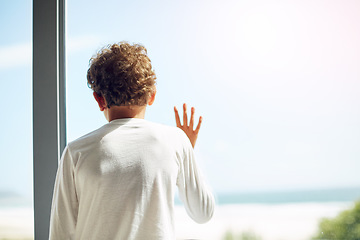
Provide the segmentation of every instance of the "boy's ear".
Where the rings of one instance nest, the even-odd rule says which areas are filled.
[[[106,102],[103,96],[99,96],[96,92],[93,92],[93,95],[99,106],[100,110],[100,111],[104,111],[106,108],[107,107]]]
[[[151,95],[149,99],[148,104],[150,106],[154,103],[155,99],[156,91],[156,87],[155,89]]]

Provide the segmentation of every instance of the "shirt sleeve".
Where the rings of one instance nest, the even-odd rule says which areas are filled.
[[[77,218],[78,208],[78,201],[76,193],[75,183],[74,178],[74,167],[72,159],[69,148],[67,146],[64,151],[60,160],[57,172],[54,188],[52,203],[50,222],[50,227],[49,240],[67,240],[74,239],[75,230]]]
[[[199,169],[196,164],[194,152],[192,147],[189,141],[189,142],[186,146],[184,150],[184,154],[178,163],[180,163],[178,176],[177,180],[177,184],[179,191],[179,196],[181,200],[184,204],[186,210],[188,214],[195,222],[200,223],[205,223],[211,219],[213,215],[215,203],[214,198],[211,192],[206,185]]]

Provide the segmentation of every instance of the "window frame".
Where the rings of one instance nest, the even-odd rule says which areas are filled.
[[[49,231],[50,215],[53,189],[58,163],[61,153],[66,145],[66,80],[65,82],[66,68],[65,50],[66,30],[66,0],[33,0],[33,110],[33,183],[34,205],[34,239],[48,239]]]

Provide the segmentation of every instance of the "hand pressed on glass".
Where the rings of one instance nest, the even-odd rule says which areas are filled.
[[[187,106],[184,102],[183,107],[183,125],[181,125],[180,119],[178,111],[176,107],[174,107],[176,123],[177,127],[178,127],[184,131],[188,137],[194,149],[202,121],[202,116],[199,117],[199,121],[197,125],[195,130],[193,129],[194,127],[194,117],[195,109],[193,106],[191,109],[190,123],[188,125]]]

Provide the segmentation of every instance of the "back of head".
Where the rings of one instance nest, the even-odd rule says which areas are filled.
[[[123,106],[136,105],[141,106],[146,105],[148,100],[155,90],[156,76],[151,64],[151,61],[147,55],[147,51],[144,46],[137,44],[132,45],[126,42],[120,42],[120,43],[107,46],[99,51],[90,61],[90,66],[87,73],[88,86],[100,96],[102,96],[106,99],[107,107],[109,108],[114,105],[117,106]]]

